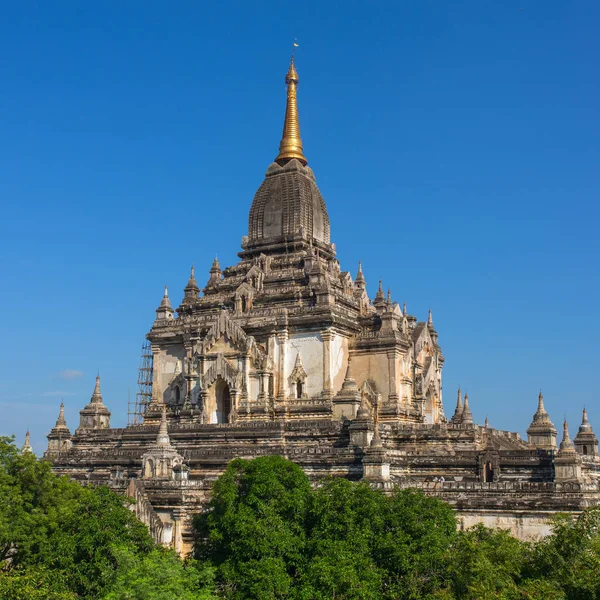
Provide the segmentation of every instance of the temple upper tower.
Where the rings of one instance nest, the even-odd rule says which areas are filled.
[[[248,236],[243,245],[244,250],[253,254],[266,253],[279,253],[297,249],[303,249],[309,245],[315,245],[326,254],[333,256],[334,252],[330,244],[330,224],[325,202],[317,186],[313,172],[307,165],[300,134],[297,100],[297,88],[299,80],[293,56],[286,76],[287,100],[283,131],[278,154],[274,162],[269,166],[264,181],[256,193],[250,210]]]

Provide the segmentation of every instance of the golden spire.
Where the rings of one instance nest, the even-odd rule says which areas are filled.
[[[299,80],[294,64],[294,54],[292,53],[289,69],[286,76],[287,94],[287,100],[285,117],[282,137],[279,148],[279,154],[274,161],[286,161],[290,159],[298,159],[303,165],[307,165],[307,160],[304,156],[300,132],[297,103],[297,87]]]

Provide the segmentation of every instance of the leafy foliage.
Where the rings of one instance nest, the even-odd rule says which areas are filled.
[[[397,491],[388,496],[363,483],[355,483],[342,479],[329,479],[312,491],[305,475],[298,467],[279,457],[266,457],[248,461],[238,459],[232,462],[215,487],[208,511],[197,518],[195,524],[200,537],[196,550],[196,557],[214,566],[219,595],[224,598],[321,600],[328,599],[416,600],[423,598],[443,600],[600,600],[600,509],[589,509],[577,519],[564,515],[555,518],[553,534],[536,543],[519,541],[506,531],[489,529],[480,525],[465,531],[457,531],[454,512],[441,501],[411,490]]]
[[[73,598],[147,598],[151,599],[174,598],[209,598],[210,578],[195,566],[184,566],[178,557],[155,547],[147,529],[127,507],[125,499],[104,487],[84,487],[53,474],[49,464],[30,454],[21,455],[10,438],[0,438],[0,598],[10,600],[69,600]],[[160,577],[153,571],[159,568]]]
[[[278,456],[270,456],[249,461],[234,459],[214,486],[210,511],[198,516],[195,522],[199,537],[196,553],[199,559],[209,560],[217,566],[222,588],[227,595],[233,598],[276,598],[288,595],[301,566],[305,552],[306,539],[305,524],[312,491],[306,475],[297,465]]]
[[[464,531],[457,531],[454,513],[445,503],[410,489],[386,495],[364,483],[328,478],[314,490],[300,467],[278,456],[263,457],[250,461],[235,459],[216,483],[208,510],[194,519],[198,537],[195,559],[182,560],[172,551],[154,546],[145,526],[136,519],[123,498],[102,487],[83,487],[53,474],[48,464],[16,449],[12,440],[0,437],[0,599],[5,600],[73,600],[80,598],[104,600],[209,600],[217,597],[234,599],[347,600],[600,600],[600,508],[587,509],[578,517],[559,515],[553,520],[553,533],[540,541],[525,543],[500,530],[490,530],[480,525]]]

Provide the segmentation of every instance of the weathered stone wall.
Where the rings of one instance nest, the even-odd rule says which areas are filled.
[[[487,527],[491,528],[508,529],[512,535],[524,541],[537,539],[551,534],[551,526],[550,522],[552,515],[557,513],[545,512],[519,512],[501,511],[493,512],[471,511],[460,511],[458,514],[459,526],[465,529],[480,523]]]

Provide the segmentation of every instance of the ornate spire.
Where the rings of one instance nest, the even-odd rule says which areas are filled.
[[[407,305],[405,301],[403,304],[403,316],[407,317]]]
[[[538,405],[537,410],[527,431],[529,443],[541,449],[554,451],[556,448],[556,440],[557,432],[544,406],[543,396],[541,390],[538,397]]]
[[[28,428],[25,435],[25,441],[22,447],[21,452],[22,454],[29,453],[33,454],[33,450],[30,443],[30,433]]]
[[[199,290],[195,277],[195,269],[193,264],[191,267],[191,272],[190,277],[186,286],[184,289],[184,298],[189,298],[194,299],[198,298]]]
[[[583,409],[582,421],[577,434],[573,440],[576,451],[580,454],[589,456],[597,459],[598,455],[598,441],[588,420],[587,409]]]
[[[165,284],[164,293],[159,306],[156,310],[157,315],[157,319],[163,319],[169,317],[173,315],[174,311],[171,306],[169,297],[168,292],[168,286]]]
[[[64,413],[64,402],[61,401],[60,407],[59,410],[59,415],[56,422],[54,430],[55,429],[68,429]]]
[[[468,394],[465,394],[464,399],[464,405],[462,415],[462,424],[466,424],[470,425],[473,424],[473,417],[469,405]]]
[[[366,286],[366,282],[364,276],[362,268],[362,261],[359,261],[358,270],[355,280],[355,286],[359,289],[364,290]]]
[[[457,402],[454,415],[451,420],[452,423],[459,424],[462,422],[463,408],[462,398],[460,386],[459,386],[457,394]]]
[[[382,284],[382,280],[380,278],[379,282],[379,286],[374,301],[374,305],[376,306],[383,305],[385,302],[385,296],[383,290]]]
[[[533,417],[533,421],[532,424],[549,424],[553,426],[544,405],[543,396],[541,389],[538,398],[538,407],[536,412]]]
[[[346,392],[350,391],[358,393],[358,387],[356,382],[353,376],[351,366],[351,356],[348,359],[348,364],[345,376],[340,393]]]
[[[100,387],[100,378],[99,373],[96,377],[96,379],[94,391],[90,401],[90,404],[103,404],[103,400]]]
[[[304,155],[300,133],[300,129],[297,104],[297,88],[299,80],[294,63],[294,55],[292,54],[290,66],[285,79],[287,87],[287,100],[284,124],[281,142],[279,148],[279,154],[274,161],[281,163],[293,159],[299,160],[303,165],[307,165],[307,160]]]
[[[584,406],[582,418],[582,422],[579,428],[579,433],[585,433],[592,432],[592,427],[588,420],[588,417],[586,408]]]
[[[210,275],[208,285],[214,284],[220,282],[222,273],[220,267],[219,260],[215,255],[215,258],[210,269]]]
[[[560,445],[559,450],[559,455],[570,454],[575,454],[576,451],[572,442],[570,439],[568,428],[568,424],[566,418],[565,418],[563,426],[563,438]]]
[[[389,287],[388,286],[387,297],[387,304],[390,305],[392,304],[391,293],[391,291]]]
[[[168,286],[166,285],[165,284],[163,297],[160,306],[162,307],[166,307],[171,308],[170,301],[168,293]]]
[[[428,326],[433,327],[433,322],[432,311],[433,310],[429,309],[428,316],[428,320],[427,322]]]
[[[166,405],[162,404],[161,419],[159,430],[156,441],[156,446],[160,448],[168,448],[171,446],[170,442],[170,438],[168,432],[166,412]]]

